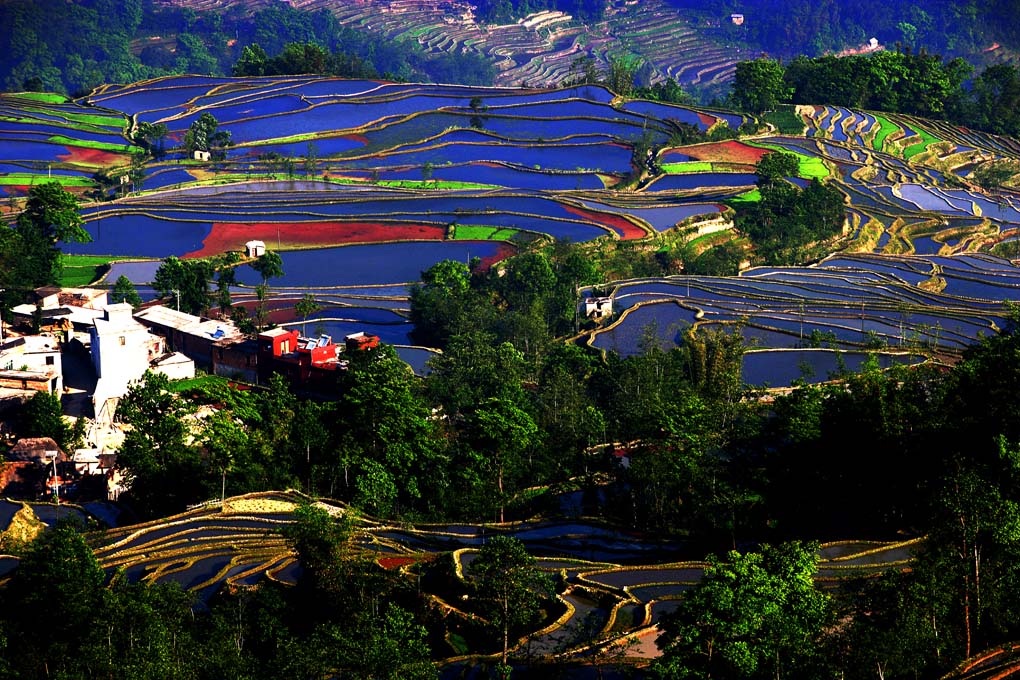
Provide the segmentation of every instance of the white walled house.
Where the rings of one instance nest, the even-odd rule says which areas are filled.
[[[139,379],[148,368],[151,359],[163,353],[152,354],[152,337],[146,328],[133,318],[133,310],[130,304],[122,303],[106,307],[103,318],[96,318],[90,333],[92,361],[98,378],[126,382]]]
[[[61,353],[59,341],[50,335],[34,335],[7,339],[0,344],[0,370],[3,374],[0,378],[0,386],[18,388],[18,381],[30,383],[32,388],[39,389],[45,386],[43,391],[58,394],[63,390]]]
[[[254,258],[262,257],[266,252],[266,247],[264,242],[260,240],[252,240],[245,243],[245,253],[247,257]]]
[[[90,350],[98,381],[93,397],[96,420],[111,420],[117,401],[125,394],[130,383],[140,380],[154,359],[165,354],[165,343],[163,339],[148,332],[147,328],[133,318],[133,310],[130,304],[122,303],[106,306],[103,317],[96,319],[90,333],[91,339]]]

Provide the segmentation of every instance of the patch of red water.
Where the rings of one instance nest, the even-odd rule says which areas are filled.
[[[702,112],[697,112],[698,117],[700,122],[705,125],[710,127],[714,125],[718,122],[718,118],[712,115]]]
[[[403,566],[415,563],[417,561],[414,557],[396,556],[394,557],[383,557],[378,559],[378,562],[381,567],[388,570],[398,569]]]
[[[58,155],[58,159],[64,162],[91,165],[101,165],[124,164],[128,163],[128,154],[118,153],[97,149],[73,146],[64,146],[68,153]]]
[[[250,240],[261,240],[270,245],[295,247],[316,246],[323,247],[359,243],[374,243],[391,241],[442,240],[446,233],[446,227],[408,223],[325,222],[277,223],[219,223],[214,223],[201,249],[188,253],[184,257],[205,257],[243,248],[243,244]]]
[[[487,270],[497,263],[516,254],[517,250],[511,243],[502,242],[498,244],[496,252],[491,256],[481,259],[480,268],[483,272]]]
[[[715,162],[723,162],[754,165],[766,154],[770,152],[768,150],[750,146],[735,140],[726,140],[728,141],[700,144],[684,147],[681,151],[696,160]]]
[[[564,204],[564,209],[570,213],[604,226],[614,231],[625,240],[639,239],[646,236],[646,232],[642,229],[622,216],[614,214],[580,208]]]

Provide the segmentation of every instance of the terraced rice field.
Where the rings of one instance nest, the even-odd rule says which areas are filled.
[[[72,253],[113,259],[215,256],[257,239],[284,253],[285,277],[274,284],[272,307],[276,323],[296,321],[286,310],[308,292],[326,306],[317,321],[336,334],[367,328],[400,345],[408,344],[407,287],[437,259],[479,257],[490,266],[535,239],[644,240],[693,222],[698,250],[732,238],[729,208],[756,199],[754,164],[769,152],[788,151],[799,157],[798,185],[817,178],[832,182],[846,197],[845,253],[809,269],[752,270],[735,279],[692,278],[619,283],[614,294],[620,318],[588,338],[598,349],[634,353],[644,328],[655,321],[661,342],[675,344],[686,327],[737,328],[755,346],[744,368],[753,381],[782,385],[803,374],[819,380],[864,361],[861,350],[880,347],[890,353],[883,361],[914,361],[919,350],[955,353],[1002,322],[1001,300],[1018,298],[1012,265],[982,256],[948,257],[993,249],[1020,254],[1020,202],[1012,195],[991,197],[950,176],[985,159],[1019,156],[1017,142],[912,118],[821,106],[799,108],[808,130],[805,136],[778,135],[668,148],[665,143],[681,124],[739,126],[744,119],[734,114],[617,97],[601,86],[585,85],[556,89],[427,85],[301,76],[234,79],[182,76],[100,88],[79,103],[12,95],[0,99],[4,158],[0,158],[0,186],[15,194],[43,168],[69,185],[89,186],[98,161],[117,163],[122,173],[136,148],[127,146],[130,127],[140,121],[165,123],[177,139],[204,112],[212,113],[236,141],[218,162],[189,161],[178,151],[147,163],[139,192],[83,210],[93,243],[70,247]],[[661,174],[636,173],[633,148],[642,138],[660,147],[653,161]],[[637,38],[668,29],[661,15],[621,18]],[[122,270],[143,286],[152,269],[135,266]],[[238,296],[245,300],[252,282],[242,276]],[[425,349],[403,348],[422,360]]]
[[[356,542],[362,553],[382,567],[416,580],[416,565],[433,560],[440,552],[453,552],[459,575],[488,536],[503,534],[518,537],[538,559],[538,567],[554,576],[563,574],[568,585],[559,596],[564,612],[556,621],[515,643],[515,657],[558,655],[562,659],[581,659],[589,650],[583,630],[593,624],[611,638],[651,634],[653,625],[677,597],[700,580],[704,563],[671,561],[683,546],[651,537],[623,533],[594,522],[578,521],[527,522],[504,525],[393,525],[360,515],[356,521]],[[152,522],[94,532],[87,538],[105,570],[123,569],[129,578],[154,582],[175,582],[207,599],[221,587],[248,588],[266,579],[294,584],[302,569],[281,534],[297,504],[308,500],[295,492],[266,492],[227,499],[222,509],[218,503]],[[823,544],[818,580],[826,587],[838,587],[841,580],[874,574],[908,564],[915,540],[902,543],[846,542]],[[346,512],[344,504],[320,500],[318,504],[334,515]],[[436,600],[452,616],[470,616],[452,604]],[[14,567],[18,558],[0,557],[0,571]],[[47,506],[32,505],[42,515]],[[17,508],[11,507],[6,524]],[[64,512],[85,512],[67,507]]]
[[[836,255],[808,268],[755,268],[731,278],[684,276],[618,282],[612,293],[614,309],[620,316],[612,323],[589,333],[587,343],[599,349],[627,355],[638,353],[650,329],[665,348],[681,343],[684,334],[689,328],[723,329],[742,333],[750,348],[744,358],[744,379],[750,384],[786,388],[793,380],[821,381],[835,377],[842,371],[857,369],[874,354],[880,365],[920,362],[922,352],[957,354],[983,334],[990,334],[1003,326],[1006,313],[1001,301],[1020,299],[1020,270],[1007,261],[987,255],[941,257],[858,255]]]
[[[0,193],[10,196],[24,195],[31,186],[47,181],[58,181],[68,190],[78,193],[95,186],[92,176],[99,168],[127,163],[131,153],[138,152],[124,135],[128,124],[128,118],[119,111],[80,105],[57,96],[42,100],[31,93],[18,94],[0,94]]]

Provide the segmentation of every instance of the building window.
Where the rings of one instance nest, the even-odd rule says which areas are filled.
[[[46,365],[54,365],[55,361],[55,360],[54,356],[46,356],[45,361]]]
[[[125,346],[126,344],[126,340],[125,336],[119,336],[119,345],[121,346]]]

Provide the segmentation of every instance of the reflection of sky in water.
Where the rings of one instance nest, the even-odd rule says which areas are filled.
[[[472,257],[490,258],[498,253],[499,243],[488,241],[455,241],[451,242],[420,242],[358,245],[333,248],[280,252],[284,276],[270,280],[270,286],[345,286],[408,282],[419,281],[422,272],[440,261],[449,259],[466,262]],[[237,267],[237,279],[240,284],[253,285],[261,283],[260,275],[248,266]]]
[[[802,379],[810,383],[822,382],[831,379],[840,370],[858,371],[870,355],[864,352],[843,352],[821,349],[748,352],[743,356],[742,377],[745,383],[756,386],[787,387],[795,380]],[[907,355],[897,355],[879,354],[879,365],[884,368],[897,363],[914,363],[920,358]]]

